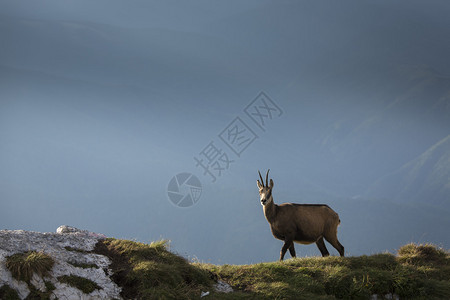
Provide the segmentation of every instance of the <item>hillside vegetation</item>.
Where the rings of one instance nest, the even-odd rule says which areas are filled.
[[[282,262],[273,262],[248,265],[216,265],[200,263],[192,263],[168,250],[166,240],[147,244],[132,241],[113,239],[106,239],[98,242],[93,252],[108,256],[112,261],[111,267],[113,272],[112,278],[122,289],[121,296],[125,299],[200,299],[203,291],[210,293],[201,299],[368,299],[375,293],[379,299],[397,296],[401,299],[450,299],[450,253],[433,245],[424,245],[408,244],[399,249],[397,255],[387,253],[368,256],[350,257],[314,257],[289,259]],[[223,293],[215,290],[214,285],[219,279],[232,285],[234,291],[230,293]],[[5,285],[0,290],[0,299],[19,299],[13,290]],[[48,294],[34,293],[34,299],[48,299]],[[83,281],[78,281],[77,289],[84,290]]]
[[[252,265],[236,266],[220,266],[206,265],[207,268],[232,285],[238,292],[231,295],[217,297],[220,299],[367,299],[372,295],[376,294],[381,298],[394,294],[398,295],[402,299],[448,299],[450,295],[450,257],[448,252],[430,245],[420,245],[410,244],[401,248],[396,256],[386,253],[369,256],[351,257],[330,257],[324,258],[318,257],[290,259],[283,262],[264,263]]]
[[[150,244],[145,244],[124,240],[108,239],[96,245],[96,252],[108,255],[113,261],[114,280],[123,288],[123,298],[164,299],[199,299],[202,291],[211,291],[206,299],[364,299],[376,294],[382,297],[388,294],[396,294],[402,299],[437,299],[450,298],[450,253],[431,245],[421,245],[409,244],[400,248],[396,256],[386,253],[369,256],[351,257],[316,257],[289,259],[283,262],[275,262],[250,265],[217,265],[198,263],[189,263],[183,258],[168,251],[166,242],[162,241]],[[215,292],[213,286],[218,279],[228,282],[235,291],[228,294]]]

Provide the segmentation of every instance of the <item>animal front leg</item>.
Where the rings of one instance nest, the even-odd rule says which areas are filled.
[[[285,242],[281,250],[280,255],[280,261],[282,261],[286,252],[291,246],[292,244],[293,246],[293,241],[291,240],[285,240]]]

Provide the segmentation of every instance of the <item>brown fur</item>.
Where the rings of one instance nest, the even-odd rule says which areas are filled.
[[[273,180],[271,179],[269,184],[267,183],[268,171],[266,177],[266,186],[257,181],[258,186],[265,216],[270,225],[273,236],[285,242],[280,253],[280,260],[283,260],[285,254],[288,248],[292,257],[296,256],[293,242],[304,244],[316,243],[323,257],[330,255],[322,239],[326,240],[344,257],[344,248],[339,242],[337,238],[337,228],[340,223],[339,215],[327,205],[321,204],[300,204],[286,203],[278,205],[273,202],[272,190],[273,186]],[[260,176],[262,182],[262,176]]]

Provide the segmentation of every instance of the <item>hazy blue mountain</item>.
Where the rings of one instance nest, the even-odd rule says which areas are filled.
[[[402,203],[425,203],[439,207],[450,208],[450,200],[448,196],[450,191],[450,135],[443,139],[428,149],[422,154],[409,162],[394,172],[385,176],[373,184],[369,189],[368,193],[374,196],[382,198],[389,198]]]
[[[425,67],[403,67],[398,72],[398,79],[394,80],[389,90],[389,94],[377,95],[384,103],[378,107],[374,107],[361,113],[350,112],[345,117],[332,122],[319,141],[317,147],[323,151],[322,157],[328,157],[332,172],[347,174],[347,184],[354,183],[356,194],[358,188],[363,190],[381,177],[393,172],[417,157],[436,143],[448,135],[450,127],[450,109],[448,96],[450,92],[450,80]],[[369,191],[368,196],[372,196]]]

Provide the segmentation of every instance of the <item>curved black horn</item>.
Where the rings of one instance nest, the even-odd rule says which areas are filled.
[[[259,177],[260,175],[261,184],[264,185],[264,182],[261,174],[259,170],[258,169]]]
[[[268,178],[268,175],[270,170],[269,168],[266,174],[266,187],[270,186],[269,185]]]

